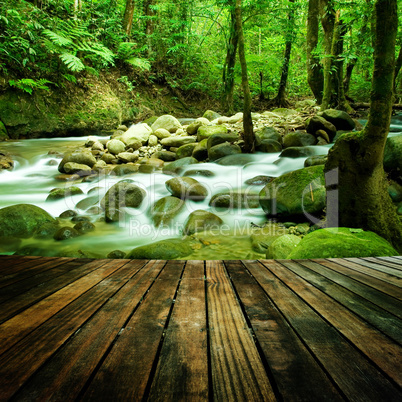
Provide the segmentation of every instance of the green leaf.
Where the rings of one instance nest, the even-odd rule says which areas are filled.
[[[74,72],[78,72],[84,70],[85,66],[79,58],[72,54],[68,53],[64,53],[59,56],[60,58],[69,69]]]

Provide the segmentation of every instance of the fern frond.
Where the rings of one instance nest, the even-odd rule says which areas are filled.
[[[64,53],[59,56],[60,58],[63,62],[70,70],[74,72],[78,72],[84,70],[85,66],[79,58],[74,55],[70,53]]]
[[[121,42],[118,47],[117,56],[119,59],[124,61],[132,57],[133,57],[136,52],[135,45],[136,47],[136,43],[130,42]]]
[[[73,44],[72,40],[67,37],[59,35],[59,34],[50,30],[46,29],[43,32],[43,34],[47,36],[53,43],[59,46],[64,47],[70,46]]]
[[[124,61],[134,66],[135,67],[142,69],[140,70],[145,70],[149,71],[151,67],[151,66],[150,62],[146,59],[138,58],[133,57]]]

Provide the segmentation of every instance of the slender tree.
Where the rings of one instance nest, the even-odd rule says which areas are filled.
[[[238,38],[239,60],[241,65],[243,94],[244,98],[243,121],[243,136],[245,144],[244,148],[245,152],[249,152],[251,153],[255,151],[255,137],[253,129],[253,125],[251,115],[251,95],[248,80],[247,64],[245,54],[244,39],[242,21],[242,13],[241,8],[242,4],[242,0],[236,0],[235,12],[236,28],[238,34]]]
[[[123,20],[123,29],[124,33],[128,36],[130,36],[132,28],[135,5],[135,0],[126,0],[126,4],[125,9]]]
[[[339,214],[339,226],[356,227],[374,231],[391,242],[398,251],[402,253],[402,225],[387,190],[386,177],[383,168],[383,154],[391,119],[393,92],[393,83],[395,68],[395,40],[398,26],[397,5],[397,0],[377,0],[375,6],[375,23],[374,64],[370,105],[370,112],[367,124],[361,132],[346,134],[339,138],[329,153],[325,171],[336,169],[339,175],[339,200],[328,197],[328,209],[332,211],[334,202],[338,202]],[[334,217],[329,217],[330,223]]]

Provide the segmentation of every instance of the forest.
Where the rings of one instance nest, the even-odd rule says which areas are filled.
[[[264,216],[257,224],[248,220],[253,229],[246,237],[253,242],[252,251],[271,257],[311,258],[310,254],[292,253],[300,241],[312,235],[324,243],[331,227],[347,228],[343,240],[353,236],[351,250],[361,239],[372,241],[372,253],[395,254],[402,251],[402,178],[401,174],[402,138],[398,124],[389,138],[390,125],[401,120],[396,114],[402,109],[402,43],[400,1],[396,0],[260,0],[167,1],[163,0],[9,0],[0,2],[0,138],[9,140],[0,144],[3,159],[14,152],[13,141],[30,138],[110,135],[107,139],[90,139],[77,151],[59,155],[59,197],[50,191],[47,201],[84,194],[67,186],[81,184],[110,173],[121,175],[169,170],[175,164],[183,170],[184,160],[210,167],[212,177],[216,172],[208,164],[238,154],[257,154],[234,164],[253,171],[255,177],[263,177],[251,193]],[[183,177],[164,181],[169,195],[148,206],[153,226],[158,227],[178,215],[184,224],[174,235],[192,235],[227,223],[219,208],[241,209],[253,203],[244,187],[233,184],[229,194],[215,193],[202,180],[208,175],[197,170],[197,180]],[[149,196],[146,183],[134,190],[116,182],[107,193],[92,198],[87,207],[97,207],[104,223],[122,222],[121,207],[142,208],[142,201]],[[155,258],[206,257],[194,251],[211,244],[199,238],[191,238],[188,249],[162,237],[158,249],[177,247],[178,253],[150,255]],[[32,245],[7,227],[0,227],[0,237],[17,237],[17,244],[0,251],[7,252],[20,247],[22,253],[43,252],[43,246]],[[64,225],[63,240],[69,240],[95,228],[74,222]],[[62,221],[44,231],[41,241],[56,242]],[[269,247],[279,238],[286,240],[285,253],[275,254]],[[6,222],[11,202],[5,199],[0,215]],[[302,213],[288,200],[282,202],[280,197],[301,199]],[[134,258],[149,258],[149,247],[146,255],[132,251],[125,255]],[[205,200],[210,202],[198,211],[191,203]],[[121,199],[132,192],[136,201],[131,205]],[[189,216],[180,212],[185,200],[191,207]],[[261,152],[276,157],[256,162]],[[303,226],[310,213],[321,217]],[[271,175],[282,162],[287,160],[288,166]],[[38,238],[39,226],[28,234]],[[184,171],[171,169],[169,174],[175,176]],[[365,239],[365,231],[379,237]],[[70,167],[70,163],[80,164],[80,171]],[[155,220],[155,210],[164,216]],[[227,201],[217,204],[220,195]],[[170,116],[163,124],[159,119]]]

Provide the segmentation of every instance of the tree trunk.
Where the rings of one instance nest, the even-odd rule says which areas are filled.
[[[343,84],[344,90],[345,95],[347,95],[349,91],[352,74],[354,68],[357,62],[357,58],[352,58],[350,62],[347,64],[345,76],[343,80]]]
[[[227,48],[227,53],[224,67],[223,72],[223,87],[222,106],[223,110],[229,114],[233,114],[233,100],[234,82],[235,84],[234,75],[234,71],[236,60],[236,56],[238,44],[238,32],[236,28],[236,21],[234,9],[232,7],[231,14],[230,31],[228,43]]]
[[[144,10],[146,18],[145,32],[147,45],[147,50],[148,58],[150,58],[152,53],[152,40],[151,36],[153,33],[154,28],[153,23],[154,12],[151,6],[153,5],[153,0],[147,0],[144,6]]]
[[[323,82],[322,66],[319,58],[316,54],[318,42],[319,28],[319,0],[309,0],[307,24],[307,67],[308,83],[318,104],[321,104],[322,100]]]
[[[339,217],[338,226],[355,227],[373,231],[391,242],[398,251],[402,253],[402,225],[387,190],[386,177],[383,168],[383,154],[389,128],[392,108],[393,88],[393,81],[395,69],[395,42],[398,21],[397,14],[397,0],[377,0],[375,7],[375,30],[374,65],[370,103],[371,105],[368,121],[362,132],[346,134],[338,139],[330,151],[325,169],[327,172],[334,170],[338,172],[338,183],[339,197],[336,201],[332,197],[328,197],[328,210],[339,209],[339,216],[328,216],[328,220],[331,224]],[[329,190],[332,188],[327,184]]]
[[[125,11],[123,19],[123,29],[124,33],[128,36],[130,36],[132,28],[133,22],[134,11],[135,5],[135,1],[133,0],[126,0],[126,4]]]
[[[245,56],[244,41],[242,23],[241,0],[236,0],[235,14],[236,28],[238,35],[239,60],[241,65],[242,77],[242,82],[244,99],[243,120],[243,131],[244,129],[243,138],[245,143],[244,147],[244,151],[250,153],[255,152],[255,136],[253,130],[253,125],[251,115],[251,97],[248,80],[247,65]]]
[[[393,90],[395,97],[397,92],[396,90],[397,88],[396,84],[398,75],[402,67],[402,47],[401,45],[399,52],[398,57],[396,61],[394,79],[393,86]]]

